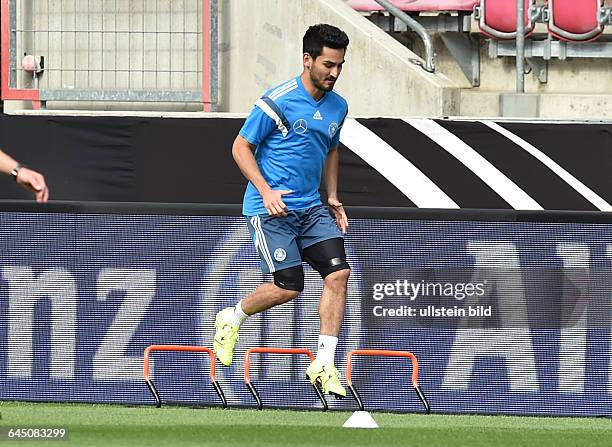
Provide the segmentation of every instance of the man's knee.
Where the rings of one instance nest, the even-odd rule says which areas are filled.
[[[291,301],[299,296],[300,292],[292,290],[280,289],[279,287],[279,294],[277,298],[277,304],[282,304]]]
[[[277,271],[273,273],[274,281],[275,285],[287,293],[286,296],[295,295],[294,298],[298,296],[300,292],[304,289],[304,275],[302,266],[300,265]]]
[[[326,286],[331,287],[335,289],[340,288],[346,288],[347,286],[351,271],[351,268],[344,268],[344,269],[332,272],[326,276],[324,280]]]

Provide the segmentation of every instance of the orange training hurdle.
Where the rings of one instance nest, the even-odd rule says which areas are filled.
[[[361,411],[365,410],[363,401],[352,383],[352,358],[356,355],[392,357],[402,357],[411,359],[413,369],[412,372],[412,385],[424,406],[426,415],[430,413],[430,406],[418,383],[418,362],[416,356],[410,352],[404,351],[381,350],[363,349],[358,349],[350,352],[347,357],[346,376],[347,384],[351,392],[357,401]]]
[[[251,354],[256,353],[282,354],[287,355],[306,355],[310,358],[310,362],[314,361],[314,356],[310,350],[299,348],[277,348],[255,347],[247,350],[245,354],[245,361],[244,372],[245,384],[255,399],[259,410],[263,410],[263,404],[259,394],[250,379],[250,360]],[[316,393],[323,406],[323,411],[327,411],[328,407],[327,401],[319,387],[315,384],[312,385]]]
[[[210,358],[210,380],[214,388],[222,403],[223,408],[227,408],[227,402],[223,392],[220,386],[216,380],[216,360],[212,349],[206,347],[198,346],[174,345],[151,345],[146,348],[144,352],[144,379],[156,401],[156,407],[160,408],[162,404],[160,396],[153,382],[150,378],[149,372],[150,366],[150,354],[154,351],[192,352],[207,352]]]

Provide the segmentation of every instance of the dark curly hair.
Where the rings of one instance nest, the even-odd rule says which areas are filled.
[[[349,43],[349,39],[345,32],[334,26],[326,24],[318,24],[309,27],[303,38],[303,53],[308,53],[314,59],[321,55],[324,47],[335,49],[346,49]]]

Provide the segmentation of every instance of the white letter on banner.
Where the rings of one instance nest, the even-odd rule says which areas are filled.
[[[563,261],[564,268],[562,298],[560,305],[561,312],[560,325],[559,378],[559,392],[576,392],[580,393],[584,391],[585,358],[587,338],[587,313],[589,277],[589,269],[590,249],[586,244],[566,243],[557,244],[557,254]]]
[[[109,268],[101,271],[98,278],[97,289],[97,301],[105,301],[112,291],[126,291],[125,298],[103,340],[93,360],[93,379],[98,380],[142,380],[143,356],[124,356],[128,344],[146,312],[151,301],[155,295],[156,283],[156,271],[151,269],[123,269]]]
[[[32,348],[34,307],[41,298],[49,298],[51,305],[51,335],[50,339],[51,359],[50,375],[55,378],[70,379],[74,377],[75,355],[76,286],[73,277],[68,271],[61,269],[52,269],[45,271],[35,278],[31,267],[20,266],[5,266],[3,270],[3,278],[9,282],[8,364],[8,377],[31,378],[33,357]]]
[[[521,392],[531,392],[539,390],[532,340],[528,324],[523,282],[518,253],[515,245],[511,243],[474,241],[467,244],[467,252],[475,258],[475,269],[472,282],[486,282],[488,292],[480,299],[484,301],[489,297],[491,291],[495,291],[501,323],[508,329],[464,328],[457,329],[453,346],[442,386],[449,389],[468,389],[476,357],[505,357],[511,390]]]

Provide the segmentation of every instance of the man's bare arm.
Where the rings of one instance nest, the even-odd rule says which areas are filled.
[[[270,216],[278,217],[287,215],[287,207],[282,200],[282,196],[288,194],[292,193],[292,191],[284,190],[273,190],[269,185],[261,173],[254,155],[255,146],[239,134],[233,143],[232,152],[233,157],[236,163],[243,174],[256,188],[262,196],[264,202],[264,206]]]
[[[342,204],[339,200],[337,192],[339,167],[339,155],[336,147],[330,149],[325,163],[324,172],[324,176],[328,197],[328,202],[335,217],[338,228],[344,233],[346,233],[348,229],[348,219]]]

